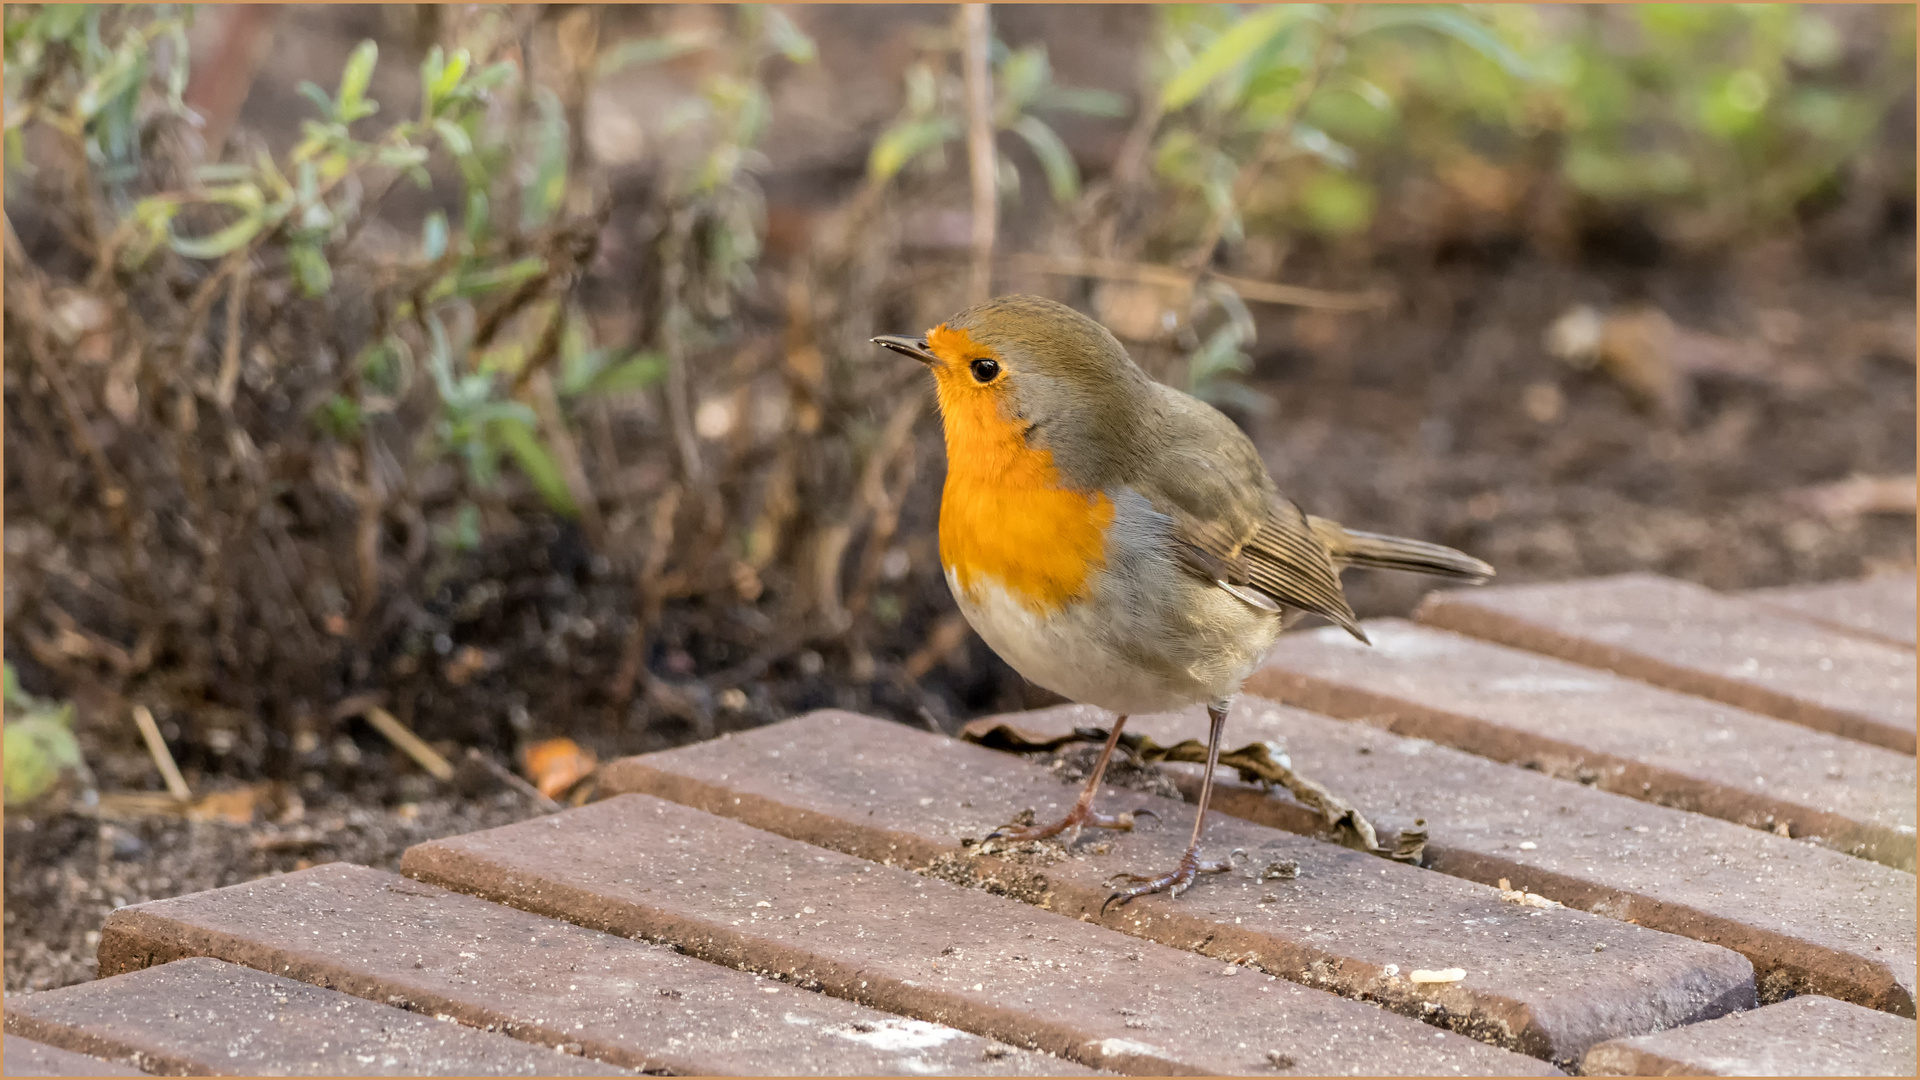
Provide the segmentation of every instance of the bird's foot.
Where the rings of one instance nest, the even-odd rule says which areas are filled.
[[[1049,825],[1011,824],[997,829],[985,837],[986,841],[1003,840],[1017,843],[1051,838],[1071,828],[1072,832],[1065,842],[1070,847],[1077,839],[1081,828],[1090,827],[1129,831],[1134,828],[1135,812],[1130,811],[1112,815],[1096,812],[1090,806],[1076,804],[1075,808],[1060,820]],[[1030,819],[1031,811],[1026,816]]]
[[[1150,876],[1127,874],[1115,877],[1138,883],[1115,891],[1102,904],[1102,914],[1117,903],[1120,907],[1140,896],[1166,891],[1174,898],[1192,885],[1199,874],[1227,872],[1233,868],[1233,856],[1246,854],[1238,848],[1225,859],[1210,861],[1200,860],[1196,844],[1188,848],[1173,871],[1159,876]]]

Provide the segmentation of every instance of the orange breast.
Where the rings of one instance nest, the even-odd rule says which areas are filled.
[[[970,594],[984,582],[995,583],[1034,614],[1047,614],[1086,594],[1090,579],[1105,563],[1105,533],[1113,518],[1114,506],[1104,493],[1075,491],[1064,487],[1050,451],[1031,448],[1025,440],[1025,424],[1005,417],[1004,386],[976,386],[964,374],[967,356],[952,339],[965,335],[945,330],[948,341],[929,334],[930,343],[946,363],[935,373],[947,439],[948,465],[940,517],[941,559],[962,595]]]

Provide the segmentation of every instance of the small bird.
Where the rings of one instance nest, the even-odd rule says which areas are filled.
[[[974,631],[1024,678],[1074,701],[1116,714],[1108,739],[1071,812],[1054,824],[1004,827],[987,837],[1027,841],[1092,827],[1130,830],[1132,816],[1097,813],[1092,804],[1128,715],[1205,704],[1210,720],[1207,763],[1191,840],[1176,868],[1114,891],[1108,905],[1168,889],[1176,897],[1200,874],[1230,870],[1232,860],[1202,861],[1199,850],[1228,705],[1283,629],[1311,612],[1366,640],[1342,591],[1339,572],[1349,566],[1397,569],[1477,582],[1493,576],[1490,565],[1442,545],[1351,530],[1305,513],[1279,491],[1250,440],[1217,409],[1147,377],[1108,330],[1066,304],[1015,294],[973,306],[919,337],[880,336],[871,341],[926,364],[934,376],[948,459],[939,523],[940,555],[951,592]]]

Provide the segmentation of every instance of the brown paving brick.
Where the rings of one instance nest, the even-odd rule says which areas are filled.
[[[192,958],[108,979],[7,999],[5,1031],[80,1053],[134,1061],[152,1073],[215,1075],[619,1075],[623,1070],[488,1032],[374,1003],[304,983],[205,958]]]
[[[1644,573],[1574,582],[1431,593],[1415,614],[1422,622],[1633,677],[1910,754],[1915,752],[1916,659],[1912,649],[1900,649],[1781,614],[1752,601],[1723,595],[1692,584]]]
[[[1284,635],[1246,690],[1329,715],[1354,719],[1611,791],[1768,830],[1787,827],[1792,835],[1911,871],[1915,863],[1915,758],[1911,756],[1579,665],[1400,620],[1385,619],[1366,622],[1371,648],[1337,629]]]
[[[1840,630],[1874,638],[1912,651],[1916,644],[1916,579],[1914,574],[1892,574],[1851,581],[1750,590],[1736,595],[1770,605],[1792,615]]]
[[[0,1066],[0,1071],[9,1076],[143,1076],[148,1074],[128,1064],[77,1053],[13,1035],[5,1035],[4,1040],[4,1064]]]
[[[1810,995],[1675,1030],[1595,1045],[1583,1058],[1585,1075],[1634,1076],[1705,1075],[1756,1076],[1914,1076],[1916,1071],[1916,1036],[1913,1022],[1825,997]]]
[[[190,956],[205,955],[570,1051],[633,1069],[693,1074],[970,1075],[1085,1074],[1086,1069],[1060,1059],[1018,1050],[955,1029],[896,1017],[833,998],[782,987],[653,945],[574,926],[362,866],[333,865],[117,910],[105,924],[98,956],[103,976]]]
[[[1487,884],[1505,878],[1526,890],[1585,910],[1733,948],[1750,958],[1761,978],[1764,998],[1814,990],[1912,1017],[1914,1010],[1916,886],[1911,874],[1713,819],[1640,803],[1413,739],[1255,699],[1242,699],[1231,713],[1226,734],[1229,747],[1266,740],[1282,746],[1294,767],[1360,807],[1388,835],[1423,818],[1429,833],[1427,867]],[[1272,794],[1223,773],[1216,781],[1214,804],[1223,812],[1312,836],[1325,828],[1320,815],[1283,794]],[[982,728],[1003,722],[1042,737],[1108,722],[1097,710],[1070,706],[975,721]],[[1133,717],[1127,727],[1166,746],[1192,735],[1205,719],[1197,713]],[[1164,767],[1191,799],[1197,796],[1200,767],[1173,763]]]
[[[1223,958],[1249,958],[1267,971],[1346,995],[1365,997],[1494,1042],[1558,1061],[1572,1060],[1591,1042],[1710,1017],[1752,1003],[1751,965],[1732,952],[1580,912],[1517,910],[1488,888],[1220,815],[1210,817],[1205,842],[1212,856],[1240,847],[1250,855],[1240,871],[1206,877],[1181,897],[1149,896],[1100,915],[1115,872],[1155,872],[1171,866],[1185,845],[1192,808],[1175,801],[1129,792],[1121,805],[1151,808],[1160,817],[1158,828],[1085,841],[1070,856],[1047,844],[1038,856],[972,856],[964,843],[1030,806],[1042,821],[1064,814],[1076,792],[1036,765],[959,741],[848,713],[824,712],[717,741],[613,763],[602,775],[610,790],[644,790],[830,848],[998,889],[1069,916],[1095,919],[1127,933]],[[1455,967],[1468,971],[1465,981],[1449,985],[1413,984],[1407,974]],[[1292,881],[1256,880],[1270,864],[1292,860],[1300,870]]]
[[[1369,1007],[1189,953],[1137,941],[1007,899],[803,844],[646,795],[625,795],[536,821],[417,845],[402,860],[407,874],[612,932],[670,943],[704,959],[771,974],[868,1005],[1074,1058],[1089,1065],[1136,1073],[1541,1073],[1546,1065]]]

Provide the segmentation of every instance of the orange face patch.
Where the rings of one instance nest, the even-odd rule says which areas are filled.
[[[1019,374],[1005,370],[986,384],[976,380],[968,365],[980,358],[1000,359],[993,350],[973,341],[967,332],[942,325],[927,333],[928,348],[941,362],[933,367],[944,424],[948,466],[940,517],[941,559],[962,595],[971,594],[984,580],[996,583],[1034,614],[1047,614],[1084,595],[1090,575],[1104,565],[1105,533],[1115,510],[1105,493],[1076,491],[1065,487],[1050,451],[1032,448],[1025,439],[1027,424],[1011,417],[1008,381]]]

